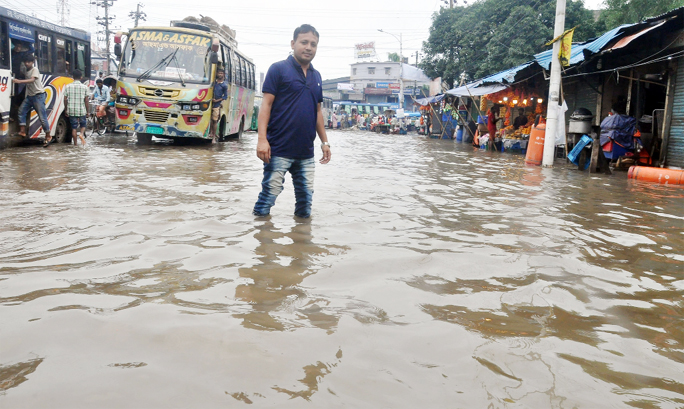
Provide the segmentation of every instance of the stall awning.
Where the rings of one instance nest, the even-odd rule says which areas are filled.
[[[422,106],[425,106],[429,104],[439,102],[444,98],[444,94],[439,95],[434,96],[418,99],[414,102]]]
[[[34,34],[33,29],[20,23],[17,23],[10,20],[9,25],[9,37],[19,40],[26,41],[34,44]]]
[[[475,96],[479,96],[491,94],[502,90],[507,88],[507,86],[502,84],[487,85],[477,86],[481,82],[479,81],[474,83],[465,85],[445,92],[450,95],[458,96],[462,97]]]

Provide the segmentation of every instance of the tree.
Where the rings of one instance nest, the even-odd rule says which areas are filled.
[[[423,51],[426,56],[420,66],[429,77],[440,77],[452,88],[464,71],[469,79],[475,79],[533,60],[533,55],[548,48],[543,45],[552,38],[555,19],[555,0],[483,0],[466,7],[444,8],[434,15],[429,37],[423,44]],[[594,37],[598,33],[592,12],[584,8],[582,0],[568,0],[566,4],[566,28],[577,26],[574,37],[574,41],[582,41]]]
[[[390,53],[388,53],[388,60],[394,62],[399,62],[400,58],[400,56],[398,53],[394,52]]]
[[[609,30],[623,24],[627,24],[636,23],[646,18],[656,16],[677,8],[684,6],[684,0],[604,0],[606,7],[601,13],[599,20],[600,24],[604,30]]]

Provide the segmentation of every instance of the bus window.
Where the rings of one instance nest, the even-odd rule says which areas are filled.
[[[241,57],[241,84],[243,87],[247,87],[248,85],[247,71],[246,64],[247,64],[243,57],[242,59]]]
[[[241,84],[240,83],[240,78],[239,61],[239,57],[235,52],[231,52],[232,62],[232,73],[233,83],[237,85]]]
[[[48,34],[37,33],[37,40],[35,46],[36,58],[38,62],[38,66],[39,70],[43,73],[53,73],[53,65],[52,40],[52,36]]]
[[[67,68],[66,63],[66,54],[65,45],[66,43],[64,39],[56,38],[56,58],[55,73],[65,73]]]
[[[8,27],[6,22],[0,22],[0,67],[7,69],[10,69],[10,59],[9,61],[10,53],[9,38],[8,31]]]
[[[75,62],[75,69],[78,69],[82,73],[86,73],[86,45],[81,43],[76,43],[76,50],[74,62]]]
[[[250,85],[250,89],[254,90],[256,88],[255,85],[255,75],[254,68],[255,68],[253,64],[249,63],[249,71]]]
[[[232,75],[231,66],[232,66],[230,49],[224,45],[221,45],[222,52],[224,64],[225,80],[228,84],[232,82]]]
[[[253,89],[252,78],[252,71],[251,64],[248,62],[246,62],[247,76],[247,86],[249,89]]]
[[[66,40],[66,48],[65,46],[66,54],[66,73],[71,74],[72,71],[74,67],[73,66],[73,56],[74,52],[72,42],[71,40]]]

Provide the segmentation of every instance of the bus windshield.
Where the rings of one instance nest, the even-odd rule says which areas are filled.
[[[204,83],[209,83],[211,68],[210,54],[211,38],[207,36],[196,35],[166,30],[140,30],[131,32],[122,57],[121,74],[140,77],[143,73],[147,73],[144,78],[169,80],[174,81],[186,81]],[[175,58],[168,58],[171,54],[175,53]]]

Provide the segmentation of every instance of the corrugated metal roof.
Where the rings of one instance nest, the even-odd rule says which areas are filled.
[[[528,67],[535,62],[531,61],[520,65],[483,78],[478,81],[482,84],[488,84],[492,83],[496,84],[513,83],[516,74],[523,69]]]
[[[573,44],[571,49],[570,66],[575,65],[584,61],[586,55],[594,54],[599,52],[609,43],[615,38],[619,36],[625,28],[632,26],[636,24],[626,24],[617,27],[607,32],[595,39],[579,44]],[[548,50],[535,55],[535,61],[546,70],[550,69],[552,50]]]

